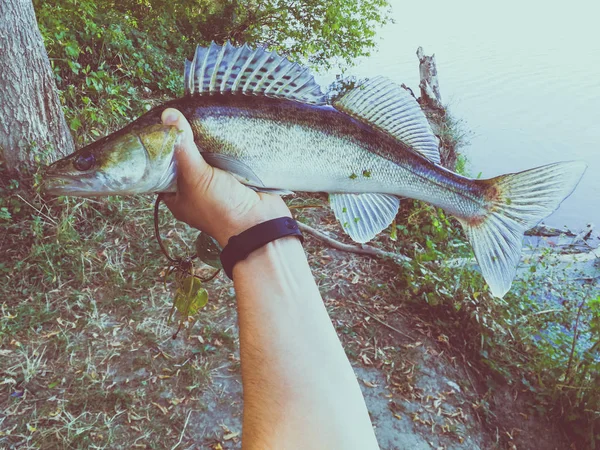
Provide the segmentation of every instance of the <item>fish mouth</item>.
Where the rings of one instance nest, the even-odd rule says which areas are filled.
[[[90,197],[100,195],[103,193],[98,192],[98,180],[91,176],[87,176],[84,174],[71,175],[67,174],[62,174],[58,175],[48,173],[45,178],[42,184],[43,191],[51,195],[58,196],[67,195],[71,196]]]

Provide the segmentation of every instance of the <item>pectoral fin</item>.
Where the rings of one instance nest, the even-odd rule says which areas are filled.
[[[252,186],[248,186],[258,192],[262,192],[272,194],[283,196],[288,195],[292,195],[295,193],[292,191],[283,189],[271,188],[258,187]]]
[[[232,174],[238,181],[256,191],[280,195],[289,195],[294,193],[292,191],[278,188],[267,188],[262,181],[248,165],[230,156],[222,154],[216,153],[203,152],[202,155],[208,164],[212,166],[226,171]]]
[[[202,156],[209,165],[229,172],[242,183],[256,189],[264,188],[264,184],[260,179],[248,165],[230,156],[217,153],[202,152]]]

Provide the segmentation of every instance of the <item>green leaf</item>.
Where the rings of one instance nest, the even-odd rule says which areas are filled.
[[[185,317],[196,315],[200,309],[204,307],[208,302],[208,292],[202,287],[202,283],[197,277],[190,276],[185,278],[176,291],[174,301],[174,305],[178,312]]]
[[[390,235],[390,239],[393,241],[397,241],[397,227],[393,226],[391,228]]]
[[[76,117],[74,117],[70,122],[70,129],[76,132],[81,126],[82,125],[80,120]]]
[[[11,218],[12,217],[10,212],[7,207],[1,207],[0,210],[0,219],[5,220],[10,220]]]

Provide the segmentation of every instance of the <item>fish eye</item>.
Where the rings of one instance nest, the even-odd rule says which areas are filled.
[[[94,165],[95,161],[94,155],[89,153],[83,153],[76,158],[73,164],[76,169],[80,171],[86,171],[90,169]]]

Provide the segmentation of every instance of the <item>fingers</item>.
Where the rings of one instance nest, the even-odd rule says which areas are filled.
[[[174,126],[180,130],[183,134],[179,142],[176,147],[176,156],[178,164],[178,176],[182,178],[185,183],[192,186],[200,184],[200,179],[210,175],[210,166],[205,162],[193,140],[193,133],[189,123],[181,112],[172,108],[166,108],[163,112],[161,117],[163,124]]]

